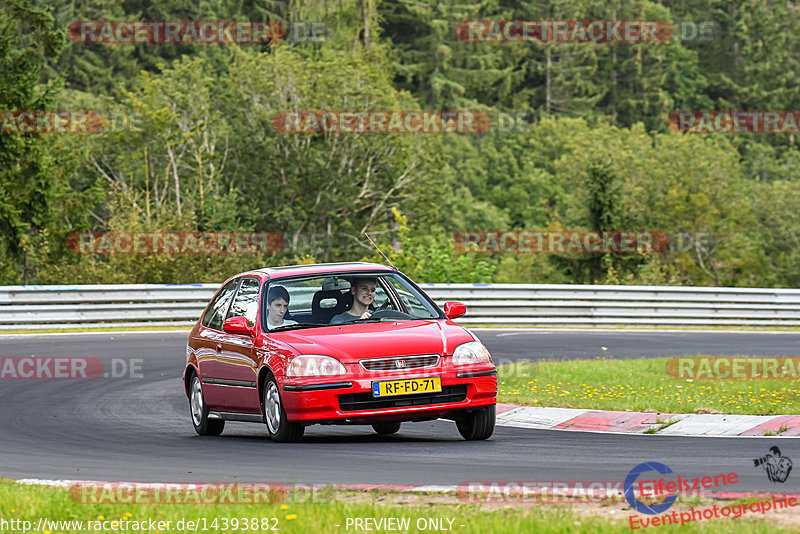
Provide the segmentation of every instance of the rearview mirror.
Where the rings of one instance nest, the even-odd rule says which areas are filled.
[[[223,326],[223,331],[229,334],[252,336],[254,335],[254,328],[249,326],[246,317],[232,317],[225,320]]]
[[[444,310],[445,314],[448,319],[452,319],[460,317],[466,314],[467,310],[465,304],[457,301],[447,301],[444,305]]]

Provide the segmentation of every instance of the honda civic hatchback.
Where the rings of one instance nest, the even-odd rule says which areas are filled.
[[[394,268],[372,263],[340,263],[269,268],[239,274],[225,282],[213,297],[189,336],[184,380],[193,426],[199,435],[220,435],[227,420],[264,423],[273,442],[301,441],[306,426],[317,424],[368,424],[379,434],[398,433],[402,422],[453,419],[463,439],[482,440],[492,436],[495,423],[497,372],[490,353],[470,331],[451,321],[467,312],[461,302],[445,302],[443,312],[417,285]]]

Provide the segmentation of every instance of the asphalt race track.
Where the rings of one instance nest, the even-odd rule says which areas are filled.
[[[633,466],[645,461],[663,462],[684,478],[736,472],[740,481],[731,491],[777,491],[761,468],[754,468],[752,460],[765,454],[770,446],[778,444],[785,457],[800,460],[800,440],[767,438],[716,438],[637,436],[497,427],[494,436],[487,442],[463,442],[452,422],[406,423],[396,436],[377,436],[370,427],[310,426],[303,444],[272,444],[261,424],[228,423],[222,437],[199,437],[193,431],[180,377],[184,363],[186,333],[0,336],[0,357],[30,357],[84,356],[101,358],[107,371],[115,358],[140,363],[142,377],[83,380],[0,380],[0,478],[26,478],[83,480],[191,482],[239,481],[244,482],[434,485],[447,485],[470,481],[622,481]],[[603,332],[482,330],[477,332],[497,359],[592,358],[596,356],[649,357],[702,353],[800,356],[800,333]],[[800,490],[794,477],[779,489],[788,492]]]

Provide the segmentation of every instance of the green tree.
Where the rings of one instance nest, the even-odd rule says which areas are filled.
[[[325,249],[316,251],[317,259],[339,259],[372,250],[363,233],[391,234],[394,221],[391,209],[404,204],[432,203],[431,192],[422,182],[423,177],[436,175],[439,156],[438,140],[409,135],[329,134],[286,134],[272,123],[282,111],[340,109],[414,109],[416,103],[406,94],[395,91],[381,64],[381,48],[371,49],[360,58],[332,49],[323,51],[319,59],[304,56],[287,44],[277,46],[272,53],[258,54],[240,50],[225,75],[208,68],[209,60],[201,58],[181,60],[159,75],[143,73],[119,110],[136,118],[133,128],[92,138],[93,146],[81,172],[108,183],[108,196],[94,230],[257,230],[291,234],[325,234]],[[140,276],[134,269],[148,270],[148,266],[130,259],[130,272],[120,266],[121,259],[110,258],[116,272]],[[160,280],[173,275],[184,281],[191,269],[161,268]],[[297,261],[288,253],[274,261]],[[90,259],[77,257],[78,265]],[[172,265],[185,265],[176,258]],[[221,83],[232,78],[236,84]]]
[[[511,9],[498,7],[495,2],[484,0],[468,4],[455,0],[433,3],[427,3],[414,0],[389,0],[379,4],[379,11],[382,16],[382,32],[394,48],[393,67],[396,73],[395,85],[411,92],[425,109],[470,109],[478,102],[490,106],[507,109],[521,102],[519,92],[528,93],[520,84],[526,72],[525,50],[512,43],[472,43],[460,40],[456,30],[460,22],[468,20],[513,18]]]
[[[64,184],[64,161],[50,151],[54,141],[47,134],[23,133],[0,133],[0,280],[6,283],[20,281],[27,284],[32,275],[32,266],[29,261],[29,252],[43,243],[46,238],[46,229],[55,217],[57,199]],[[58,80],[48,84],[41,84],[44,66],[56,59],[64,45],[64,32],[53,29],[53,18],[48,12],[34,8],[29,0],[10,0],[0,2],[0,75],[0,111],[25,111],[50,110],[59,88]]]
[[[388,256],[392,264],[417,282],[434,283],[489,283],[496,267],[474,254],[460,254],[455,251],[452,239],[445,235],[427,235],[423,237],[412,231],[407,224],[407,217],[401,214],[397,208],[393,208],[392,212],[398,224],[397,229],[400,246],[398,250],[391,250]],[[378,255],[369,259],[384,263],[384,259]]]
[[[54,64],[45,66],[47,78],[56,79],[63,75],[66,88],[94,95],[113,95],[119,98],[119,87],[127,85],[135,78],[141,66],[136,56],[139,45],[128,43],[112,44],[84,43],[68,38],[62,53]],[[57,27],[65,30],[74,29],[69,26],[79,21],[122,20],[134,20],[124,7],[124,3],[113,0],[97,0],[90,2],[80,2],[73,0],[58,0],[47,3],[54,6],[53,15]],[[74,107],[75,102],[64,102]]]

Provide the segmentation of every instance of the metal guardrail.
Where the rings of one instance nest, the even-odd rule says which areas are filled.
[[[421,284],[422,288],[441,306],[446,300],[458,300],[467,304],[468,314],[457,321],[466,325],[607,327],[612,326],[746,326],[770,327],[800,326],[800,290],[701,287],[520,284]],[[156,284],[121,285],[0,286],[0,330],[123,326],[192,326],[219,285],[214,284],[164,285]]]
[[[216,284],[167,285],[163,284],[122,284],[112,285],[0,286],[0,330],[19,329],[72,328],[89,328],[115,326],[191,326],[196,322],[209,300],[220,286]]]
[[[423,289],[436,301],[459,300],[467,305],[468,315],[458,321],[465,324],[485,324],[515,326],[570,326],[574,327],[629,326],[670,326],[685,327],[708,326],[746,326],[773,327],[800,326],[800,289],[786,289],[655,286],[508,284],[422,284]]]

